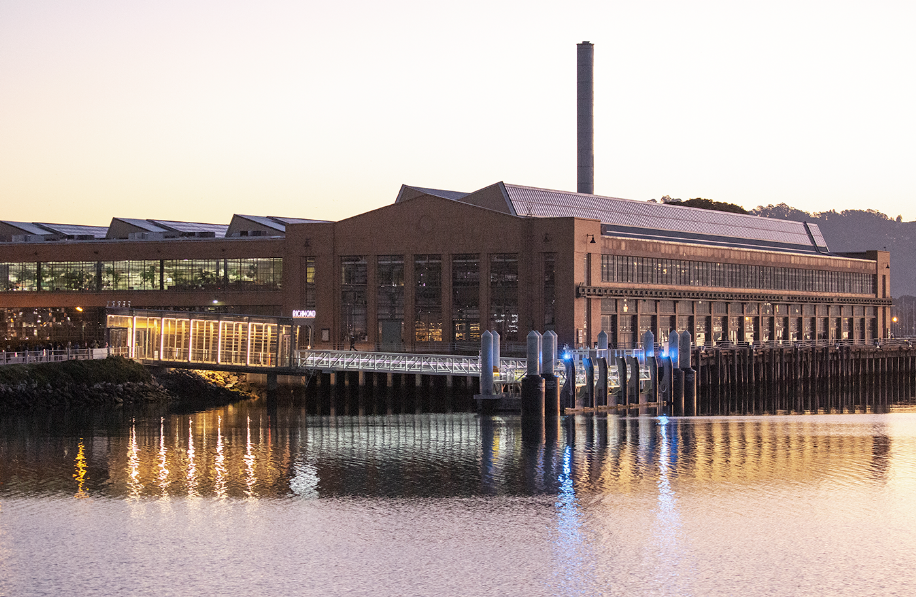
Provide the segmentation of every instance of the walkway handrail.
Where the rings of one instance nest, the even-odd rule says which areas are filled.
[[[362,371],[429,374],[480,375],[480,365],[478,356],[459,355],[421,354],[324,350],[312,350],[297,350],[296,361],[298,368],[317,369],[328,369],[346,371]]]
[[[87,348],[85,349],[67,349],[20,351],[0,351],[0,365],[64,362],[70,360],[83,360],[102,359],[109,356],[109,348]]]

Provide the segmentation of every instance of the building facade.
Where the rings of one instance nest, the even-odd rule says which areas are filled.
[[[890,256],[882,250],[840,255],[831,253],[815,225],[497,183],[469,194],[404,186],[393,204],[337,222],[236,215],[229,226],[199,225],[115,218],[106,237],[37,239],[0,243],[0,309],[4,314],[3,340],[7,343],[105,342],[105,309],[124,307],[299,317],[299,346],[400,351],[476,351],[483,330],[498,331],[505,343],[523,342],[528,330],[556,330],[561,344],[592,346],[603,329],[614,347],[634,347],[647,329],[662,339],[672,330],[690,330],[698,344],[723,344],[807,341],[864,343],[888,336]]]

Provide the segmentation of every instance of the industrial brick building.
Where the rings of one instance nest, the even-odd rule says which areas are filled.
[[[866,343],[888,335],[890,255],[883,251],[831,254],[816,225],[499,183],[468,193],[403,186],[393,204],[337,222],[236,215],[228,225],[114,218],[107,228],[0,221],[0,292],[1,340],[8,345],[105,341],[106,312],[127,308],[201,311],[298,318],[298,345],[398,351],[475,351],[483,329],[497,330],[505,342],[521,342],[529,329],[557,331],[561,343],[592,346],[603,329],[614,347],[633,347],[646,329],[663,338],[673,329],[688,329],[701,344],[810,341]]]

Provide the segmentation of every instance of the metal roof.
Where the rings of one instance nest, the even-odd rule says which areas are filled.
[[[414,186],[412,188],[425,193],[431,195],[453,200],[459,200],[469,194],[465,192],[463,192],[435,189],[418,187]]]
[[[277,222],[283,223],[285,225],[291,224],[308,223],[323,223],[330,222],[327,220],[316,220],[312,219],[292,218],[287,217],[267,216],[269,218]]]
[[[90,235],[96,238],[105,238],[108,230],[108,226],[92,226],[69,224],[58,224],[38,222],[36,224],[54,233],[67,236]]]
[[[124,222],[133,226],[149,232],[166,232],[168,229],[154,224],[150,221],[144,219],[124,218],[114,218],[120,221]]]
[[[52,233],[48,230],[40,227],[32,223],[26,222],[6,221],[2,221],[2,223],[19,229],[23,231],[23,233],[33,235],[48,235]]]
[[[603,223],[602,234],[637,238],[787,251],[828,252],[827,244],[816,224],[774,219],[695,208],[505,184],[505,192],[515,215],[537,217],[572,217],[596,219]]]
[[[285,224],[278,222],[272,218],[263,216],[256,216],[239,214],[235,214],[236,217],[242,218],[269,228],[281,232],[285,232]]]
[[[453,201],[457,201],[469,195],[471,193],[464,193],[460,191],[447,191],[443,189],[429,189],[425,187],[417,187],[403,183],[397,197],[393,202],[398,203],[405,200],[405,197],[416,197],[420,195],[431,195],[434,197],[440,197],[444,199],[449,199]],[[405,193],[405,191],[414,191],[414,193]]]
[[[229,226],[224,224],[217,224],[188,222],[159,220],[148,220],[157,225],[162,226],[168,229],[180,232],[213,232],[216,237],[224,237]]]

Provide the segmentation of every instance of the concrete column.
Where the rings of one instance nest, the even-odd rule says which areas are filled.
[[[630,398],[629,403],[634,404],[638,404],[641,396],[640,388],[639,363],[636,357],[627,357],[628,365],[628,371],[631,381],[628,388],[630,392]]]
[[[620,391],[620,399],[622,404],[629,404],[628,377],[627,365],[625,357],[616,357],[616,364],[618,372],[618,379]]]
[[[481,395],[493,395],[493,367],[494,365],[493,336],[489,331],[485,331],[481,336],[481,352],[480,375],[480,391]]]
[[[608,398],[608,365],[606,357],[602,356],[597,358],[597,382],[595,388],[595,406],[606,406]]]
[[[545,384],[545,417],[558,417],[560,412],[560,389],[557,378],[555,374],[555,366],[557,359],[557,334],[549,329],[542,337],[542,356],[541,360],[542,374]]]
[[[522,381],[521,412],[524,424],[531,421],[543,419],[545,412],[545,380],[540,376],[541,370],[540,364],[542,349],[542,337],[537,331],[530,331],[527,337],[527,374]]]

